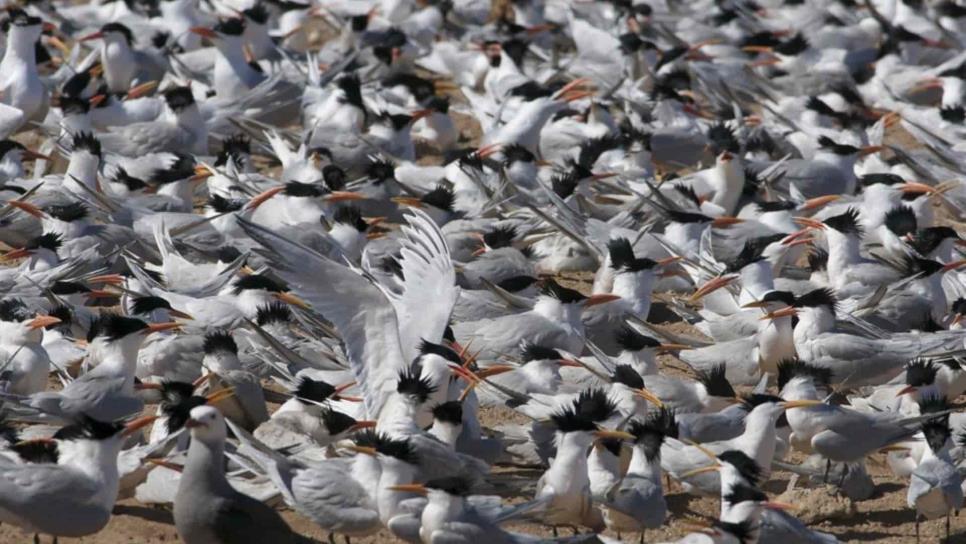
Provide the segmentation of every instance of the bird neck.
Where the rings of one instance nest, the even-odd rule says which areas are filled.
[[[97,192],[97,173],[100,159],[95,155],[84,150],[79,150],[71,154],[64,180],[64,185],[73,192],[81,194],[86,194],[85,190],[77,186],[78,183],[83,184],[87,189]]]
[[[399,512],[399,505],[401,501],[415,497],[413,493],[397,491],[388,488],[392,486],[413,483],[416,473],[416,467],[398,460],[383,458],[377,493],[377,507],[380,518],[385,524]]]
[[[557,455],[553,460],[545,475],[545,479],[558,493],[572,491],[576,492],[585,489],[588,484],[588,464],[587,450],[592,442],[592,438],[588,432],[557,433]]]
[[[224,442],[216,440],[210,443],[193,437],[189,446],[187,458],[181,478],[181,482],[191,482],[216,495],[221,496],[229,495],[235,492],[225,476],[224,463]]]
[[[644,444],[633,444],[631,462],[628,467],[628,473],[646,476],[652,481],[660,485],[661,480],[660,449],[656,456],[651,459],[647,458]]]
[[[744,183],[744,173],[738,159],[722,162],[717,165],[715,174],[712,178],[712,183],[714,186],[714,195],[710,201],[724,209],[726,214],[733,214],[741,196]]]
[[[630,309],[642,319],[648,318],[645,312],[649,310],[655,277],[653,270],[643,270],[638,272],[628,272],[618,273],[615,277],[611,293],[621,297],[622,302],[629,305]]]
[[[462,426],[444,422],[437,421],[433,423],[432,429],[431,427],[428,432],[442,442],[454,448],[462,430]]]
[[[7,70],[15,66],[23,68],[30,72],[36,73],[37,69],[36,63],[35,46],[36,39],[32,39],[32,35],[36,32],[33,30],[25,29],[15,26],[11,26],[7,38],[7,45],[2,62]]]
[[[807,308],[799,313],[799,320],[794,329],[794,336],[796,344],[809,340],[818,335],[832,331],[835,327],[835,318],[833,313],[826,308]]]

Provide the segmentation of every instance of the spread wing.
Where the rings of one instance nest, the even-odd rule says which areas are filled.
[[[265,247],[262,251],[272,262],[277,273],[322,316],[333,324],[342,337],[354,377],[362,389],[367,415],[376,417],[389,394],[393,392],[397,376],[407,365],[401,351],[396,314],[383,292],[365,278],[344,266],[268,229],[239,218],[239,223],[249,235]]]
[[[407,217],[408,225],[401,228],[405,236],[402,242],[400,263],[404,280],[402,294],[387,292],[400,324],[399,336],[404,360],[411,361],[417,356],[419,344],[422,338],[435,343],[440,343],[460,290],[455,284],[455,272],[447,242],[439,228],[429,216],[419,210],[413,210]]]

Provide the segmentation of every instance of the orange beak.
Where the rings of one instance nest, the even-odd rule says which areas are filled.
[[[101,275],[92,277],[87,280],[91,283],[100,283],[112,285],[123,285],[125,278],[119,274],[109,274],[105,275]]]
[[[23,248],[20,248],[9,251],[0,257],[4,260],[13,260],[27,257],[31,254],[31,250]]]
[[[324,198],[327,202],[334,202],[349,201],[366,200],[365,196],[357,192],[341,191],[333,191]]]
[[[33,330],[41,329],[61,322],[61,319],[53,316],[45,315],[37,315],[34,319],[30,321],[28,327]]]
[[[422,202],[419,198],[415,197],[401,197],[394,197],[390,199],[393,202],[400,205],[409,207],[418,208],[422,208],[423,206]]]
[[[562,359],[558,361],[559,366],[565,367],[584,368],[584,365],[577,361],[570,359]]]
[[[147,330],[149,332],[160,332],[180,328],[182,324],[175,322],[164,322],[162,323],[157,323],[149,324]]]
[[[365,429],[370,428],[376,428],[377,422],[373,420],[360,420],[351,426],[350,425],[348,432],[354,432]]]
[[[132,100],[147,95],[153,91],[158,85],[158,81],[150,81],[131,88],[126,95],[125,100]]]
[[[896,393],[896,397],[898,397],[916,392],[919,388],[915,386],[910,385],[905,387]]]
[[[744,222],[744,220],[736,217],[726,216],[722,216],[713,219],[711,225],[715,228],[723,228],[727,227]]]
[[[758,319],[763,320],[770,319],[772,320],[783,317],[789,317],[793,316],[797,314],[797,310],[793,307],[788,307],[768,313]]]
[[[19,200],[12,200],[7,202],[8,205],[19,209],[37,218],[42,219],[46,217],[46,214],[38,207],[30,203]]]
[[[841,198],[841,195],[826,195],[824,196],[816,197],[805,201],[800,208],[803,210],[810,210],[824,206]]]
[[[129,436],[157,420],[158,416],[150,415],[152,416],[143,416],[132,421],[126,424],[124,429],[121,434],[124,436]]]
[[[584,300],[583,304],[584,308],[588,308],[594,306],[618,300],[622,297],[616,295],[610,294],[597,294],[591,296]]]
[[[497,143],[493,143],[479,148],[476,153],[481,158],[486,158],[494,154],[500,150],[503,144]]]
[[[690,298],[691,301],[697,301],[711,293],[732,283],[737,280],[738,276],[734,275],[729,275],[727,276],[718,276],[712,279],[695,291],[695,292]]]
[[[217,37],[216,32],[210,28],[204,27],[190,27],[190,32],[209,39],[213,39]]]
[[[256,209],[265,202],[284,190],[285,186],[278,186],[267,190],[252,198],[247,205],[247,210],[254,210]]]

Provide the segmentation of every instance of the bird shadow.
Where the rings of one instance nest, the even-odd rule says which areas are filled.
[[[172,512],[166,509],[129,505],[116,505],[113,511],[113,515],[125,515],[139,518],[158,523],[162,523],[170,525],[174,524]]]

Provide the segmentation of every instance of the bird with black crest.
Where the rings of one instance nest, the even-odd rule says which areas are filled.
[[[88,335],[88,361],[92,368],[68,384],[60,391],[41,391],[29,395],[1,394],[4,399],[19,405],[31,412],[44,414],[56,420],[72,420],[82,414],[105,421],[113,421],[139,412],[143,407],[143,401],[136,396],[135,377],[137,353],[146,336],[152,332],[180,327],[177,323],[162,323],[148,324],[141,320],[112,314],[105,314],[92,323]]]
[[[626,471],[619,483],[608,492],[601,506],[606,526],[619,534],[629,532],[643,533],[645,529],[657,528],[663,525],[668,511],[661,479],[661,468],[660,457],[662,444],[667,436],[678,438],[678,431],[674,411],[662,408],[646,416],[645,420],[635,419],[629,423],[627,430],[633,437],[631,459]]]
[[[44,390],[51,365],[50,356],[42,344],[45,327],[61,322],[58,317],[31,312],[23,301],[14,298],[0,299],[0,356],[5,362],[3,370],[0,374],[0,388],[5,392],[17,395],[30,395]]]
[[[46,450],[50,455],[36,459],[40,462],[24,464],[0,461],[0,473],[4,474],[0,496],[0,520],[30,532],[55,536],[81,537],[99,532],[110,520],[119,489],[118,457],[124,440],[155,420],[153,416],[137,418],[125,424],[104,422],[84,415],[78,415],[76,422],[58,430],[51,439],[40,439],[52,447]]]
[[[419,459],[418,473],[421,478],[439,477],[457,475],[478,483],[489,471],[489,467],[478,459],[455,451],[449,446],[418,425],[418,415],[433,393],[437,389],[428,378],[421,375],[419,367],[415,365],[400,372],[398,376],[396,390],[389,398],[377,421],[376,430],[392,438],[406,440]]]
[[[470,289],[480,289],[484,287],[484,280],[496,284],[515,277],[536,275],[536,269],[530,258],[532,255],[528,247],[518,240],[518,229],[512,225],[502,225],[483,233],[480,237],[482,246],[474,254],[474,258],[462,266],[458,279],[461,286]]]
[[[613,438],[631,440],[634,436],[622,431],[601,430],[599,424],[613,417],[617,408],[602,389],[590,389],[581,393],[571,402],[564,405],[550,416],[557,433],[557,452],[546,472],[542,475],[537,484],[536,498],[550,501],[540,520],[553,527],[568,526],[577,530],[578,525],[600,531],[604,526],[604,521],[600,512],[593,504],[588,473],[587,451],[595,439]]]
[[[747,401],[754,406],[745,418],[743,432],[736,437],[720,441],[694,445],[670,438],[662,445],[661,464],[665,471],[674,479],[679,481],[688,492],[704,495],[719,495],[721,488],[721,478],[708,467],[714,467],[709,462],[706,452],[719,453],[733,449],[740,451],[757,462],[763,469],[765,477],[771,472],[771,463],[775,458],[778,441],[776,435],[776,426],[785,410],[794,407],[779,397],[759,394],[748,397]]]
[[[946,541],[950,542],[950,513],[961,510],[964,503],[963,480],[951,458],[949,450],[953,445],[948,414],[922,423],[921,430],[927,445],[919,462],[912,474],[907,494],[907,505],[915,510],[916,538],[919,543],[919,524],[922,519],[934,519],[946,516]]]

